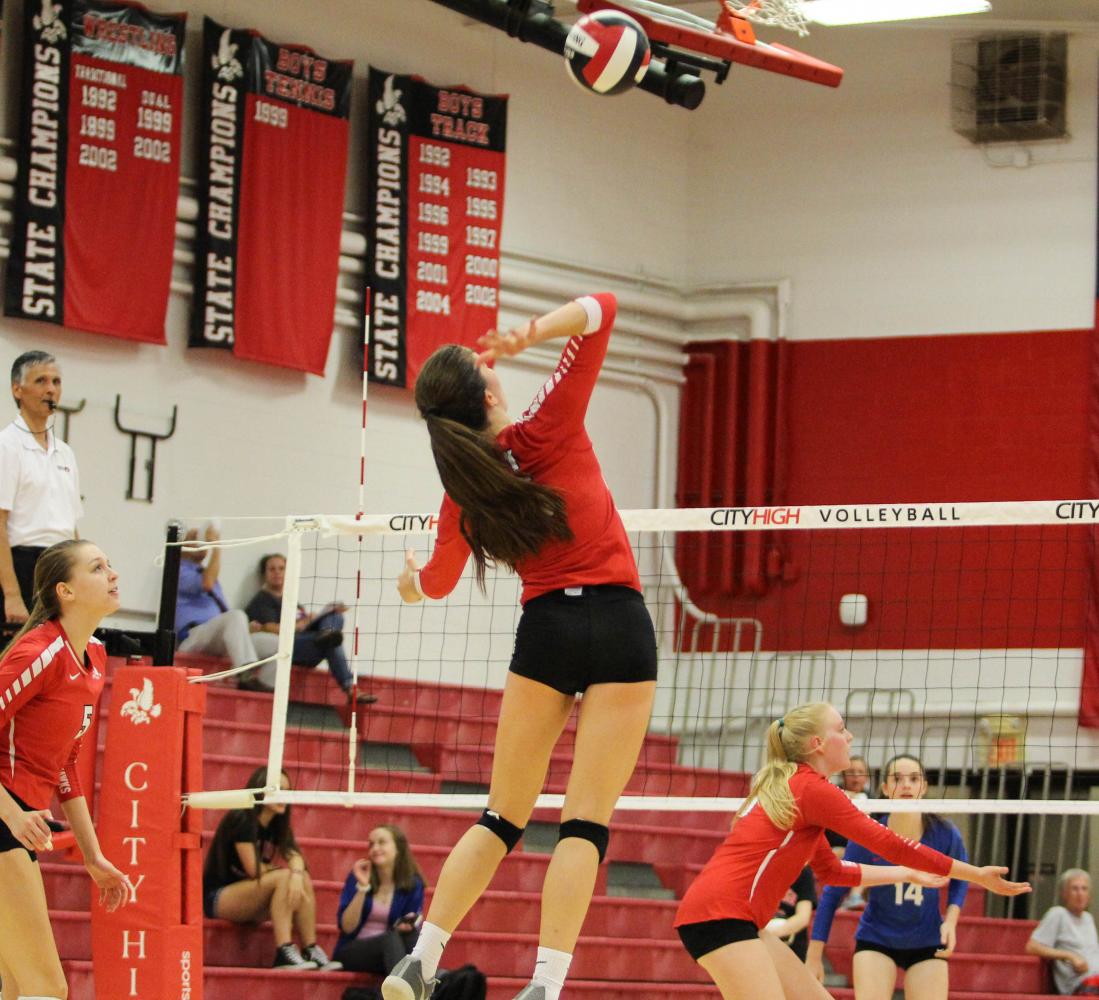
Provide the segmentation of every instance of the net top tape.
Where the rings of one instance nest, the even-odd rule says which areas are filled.
[[[621,510],[621,515],[627,532],[682,531],[780,531],[829,529],[986,527],[1032,525],[1099,524],[1099,499],[1045,501],[929,503],[904,503],[685,508],[681,509]],[[287,531],[356,535],[429,535],[437,532],[436,512],[350,515],[312,515],[287,517]]]

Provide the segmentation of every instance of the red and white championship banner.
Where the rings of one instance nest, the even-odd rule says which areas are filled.
[[[10,316],[37,319],[132,340],[162,343],[171,275],[180,169],[179,146],[182,109],[185,14],[157,14],[136,3],[100,0],[29,0],[25,4],[23,91],[13,234],[5,285],[5,313]]]
[[[200,116],[199,201],[194,309],[189,346],[230,349],[239,357],[323,375],[334,320],[349,135],[352,62],[327,59],[302,46],[271,43],[255,31],[227,28],[208,18],[204,20],[203,101]]]
[[[370,342],[366,367],[371,381],[403,387],[411,385],[425,359],[441,344],[458,343],[473,347],[480,336],[497,323],[500,247],[505,175],[507,96],[480,95],[464,87],[439,88],[415,76],[385,73],[372,67],[369,74],[368,179],[368,286],[371,291]]]
[[[127,665],[114,670],[96,828],[104,855],[129,876],[133,889],[129,904],[110,914],[97,905],[92,907],[92,943],[96,996],[113,1000],[201,1000],[203,959],[201,812],[181,809],[181,794],[202,788],[202,720],[206,693],[203,685],[188,684],[186,669]]]

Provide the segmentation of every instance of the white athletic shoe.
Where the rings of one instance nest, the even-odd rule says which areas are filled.
[[[410,955],[402,959],[393,969],[383,982],[381,987],[383,1000],[429,1000],[437,984],[438,979],[424,980],[421,960]]]

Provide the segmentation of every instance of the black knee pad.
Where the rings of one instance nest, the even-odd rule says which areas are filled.
[[[523,835],[525,829],[516,826],[492,810],[486,809],[476,823],[486,828],[498,837],[504,844],[508,853],[512,851]]]
[[[597,850],[600,863],[604,860],[609,843],[609,830],[606,826],[581,819],[572,819],[564,822],[560,825],[558,842],[568,838],[576,838],[586,840],[594,845]]]

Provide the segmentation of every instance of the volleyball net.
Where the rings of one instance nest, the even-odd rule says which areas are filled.
[[[735,808],[762,759],[766,726],[796,703],[827,699],[840,709],[873,776],[887,758],[905,752],[921,758],[933,786],[966,791],[961,802],[937,802],[938,812],[992,809],[980,799],[1030,800],[1037,780],[1066,812],[1086,814],[1099,808],[1064,783],[1099,766],[1099,739],[1079,719],[1099,716],[1099,684],[1090,679],[1097,504],[1085,500],[1012,503],[904,504],[623,511],[658,637],[659,675],[651,732],[621,807]],[[287,574],[270,733],[261,755],[274,775],[285,766],[294,782],[286,801],[481,806],[489,782],[495,724],[520,612],[518,578],[489,570],[483,595],[468,572],[446,600],[403,604],[394,586],[409,547],[425,562],[431,548],[434,514],[289,517],[280,536],[286,541]],[[353,672],[379,702],[352,709],[325,678],[291,669],[297,605],[311,611],[333,603],[346,605],[344,646]],[[551,764],[541,805],[558,804],[568,775],[571,723]],[[232,799],[233,783],[217,775],[229,798],[211,792],[193,796],[194,804],[216,806]]]

